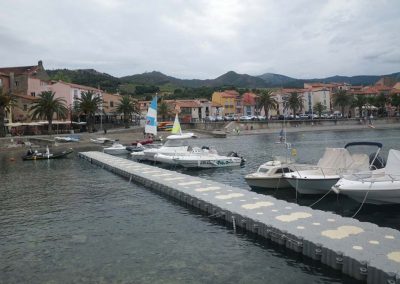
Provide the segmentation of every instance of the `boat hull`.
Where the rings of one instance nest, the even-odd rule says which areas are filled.
[[[349,180],[345,179],[341,179],[333,188],[335,192],[339,194],[343,194],[354,200],[359,202],[363,202],[367,203],[379,205],[384,204],[396,204],[400,203],[400,181],[386,181],[374,182]]]
[[[189,168],[209,168],[230,167],[239,166],[243,163],[241,158],[233,157],[220,157],[216,158],[202,157],[201,156],[197,157],[193,157],[187,156],[189,157],[175,157],[174,159],[175,163],[184,167]]]
[[[35,160],[42,160],[57,159],[64,158],[66,157],[74,151],[72,150],[66,150],[59,153],[56,153],[48,155],[44,154],[34,155],[27,155],[22,157],[22,158],[24,161]]]
[[[332,186],[336,184],[339,179],[339,177],[326,178],[320,179],[322,178],[303,178],[295,177],[291,176],[293,177],[286,177],[286,179],[290,185],[294,188],[301,194],[324,194],[330,190]]]
[[[282,176],[270,177],[255,177],[250,175],[246,175],[245,179],[248,185],[253,188],[268,189],[288,188],[292,187],[290,183],[284,178]]]

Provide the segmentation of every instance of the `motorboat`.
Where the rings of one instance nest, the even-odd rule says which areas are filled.
[[[384,168],[356,173],[342,177],[331,189],[338,194],[343,194],[359,202],[362,202],[374,204],[396,204],[400,203],[400,151],[398,150],[390,149],[388,155],[387,162]]]
[[[253,173],[246,175],[245,179],[248,185],[252,188],[267,189],[290,188],[292,187],[288,181],[283,177],[284,174],[292,172],[289,166],[294,162],[288,160],[283,157],[273,157],[273,159],[264,163],[258,167],[257,171]]]
[[[172,160],[178,165],[188,168],[211,168],[228,167],[241,166],[245,163],[245,159],[243,157],[239,157],[236,152],[231,152],[226,156],[220,155],[214,150],[202,149],[202,151],[192,152],[186,155],[177,155],[172,157]]]
[[[58,142],[78,142],[80,141],[80,137],[76,135],[72,135],[68,136],[57,136],[53,138]]]
[[[301,194],[323,194],[330,190],[334,184],[336,184],[343,175],[369,170],[371,166],[377,159],[379,152],[382,147],[382,143],[370,142],[353,142],[345,145],[345,148],[326,148],[325,153],[319,161],[317,165],[310,167],[306,169],[298,168],[294,165],[291,166],[292,172],[284,174],[285,179]],[[378,148],[372,159],[365,153],[357,153],[351,154],[348,149],[351,146],[376,146]]]
[[[105,137],[99,137],[97,138],[91,138],[90,141],[97,144],[104,144],[116,141]]]
[[[107,147],[103,149],[103,152],[108,154],[115,155],[119,155],[128,154],[129,152],[125,146],[117,142],[115,142],[109,147]]]
[[[42,160],[55,159],[64,158],[66,157],[74,151],[71,149],[67,149],[62,151],[51,153],[50,152],[48,147],[46,147],[46,152],[43,153],[36,150],[34,151],[30,148],[28,152],[25,156],[22,157],[22,160],[26,161],[31,160]]]

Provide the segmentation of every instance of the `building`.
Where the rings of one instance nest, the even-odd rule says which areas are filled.
[[[9,91],[13,94],[16,100],[16,104],[12,109],[9,118],[10,122],[21,121],[30,121],[30,119],[28,111],[30,107],[34,102],[37,95],[43,91],[47,91],[50,78],[44,68],[42,61],[39,61],[37,65],[14,67],[6,67],[0,68],[0,70],[2,85],[7,86]]]
[[[216,106],[218,105],[223,107],[217,107],[217,111],[216,115],[219,116],[238,114],[242,113],[240,96],[238,92],[233,90],[226,90],[228,91],[220,92],[214,92],[212,95],[212,104],[213,102]]]

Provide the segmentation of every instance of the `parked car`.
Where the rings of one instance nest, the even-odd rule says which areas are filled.
[[[301,119],[308,119],[309,117],[309,115],[305,114],[300,114],[299,117]]]
[[[266,120],[266,116],[259,115],[255,117],[257,118],[255,119],[260,120]]]
[[[208,116],[204,119],[207,121],[214,122],[216,121],[216,117],[212,116]]]

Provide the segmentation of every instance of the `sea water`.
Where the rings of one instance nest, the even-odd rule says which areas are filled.
[[[244,232],[233,231],[230,226],[202,213],[187,207],[93,165],[74,156],[67,159],[23,162],[13,153],[1,153],[0,161],[0,283],[294,283],[354,283],[352,279],[292,252]],[[234,136],[224,139],[197,139],[196,143],[215,146],[219,152],[236,151],[248,160],[244,168],[204,170],[192,170],[176,169],[185,173],[249,189],[243,178],[245,174],[255,171],[260,164],[282,149],[276,143],[278,133],[252,136]],[[356,132],[329,132],[288,134],[288,138],[297,150],[298,160],[302,162],[315,162],[322,154],[325,147],[343,147],[345,143],[356,141],[380,141],[385,145],[383,156],[391,148],[399,148],[400,131],[374,131]],[[396,228],[399,220],[398,206],[364,206],[356,218]],[[360,205],[347,199],[327,196],[328,200],[318,203],[316,208],[331,211],[344,215],[352,215]],[[265,192],[272,195],[305,205],[313,203],[315,198],[295,198],[294,190],[282,192]]]

